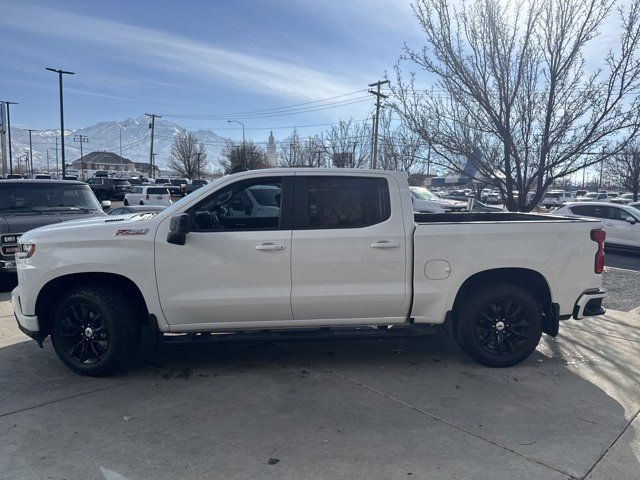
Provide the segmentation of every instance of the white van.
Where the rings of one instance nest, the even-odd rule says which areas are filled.
[[[167,187],[159,186],[131,186],[131,192],[127,193],[124,198],[124,206],[135,205],[163,205],[167,206],[172,204],[171,196]]]

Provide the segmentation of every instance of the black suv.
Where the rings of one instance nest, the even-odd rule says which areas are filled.
[[[108,200],[112,199],[119,200],[123,200],[126,194],[131,191],[131,185],[127,179],[114,179],[98,177],[95,177],[88,180],[87,183],[91,188],[99,200]]]
[[[0,180],[0,291],[11,283],[11,277],[15,278],[15,254],[19,247],[19,236],[27,231],[35,228],[68,220],[72,220],[90,217],[105,216],[100,204],[88,186],[82,182],[75,181],[39,180],[19,179],[21,180]]]

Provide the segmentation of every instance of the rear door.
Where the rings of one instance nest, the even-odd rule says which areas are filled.
[[[640,223],[632,224],[625,219],[630,216],[635,217],[623,209],[616,206],[609,206],[607,210],[607,217],[605,220],[605,229],[608,239],[611,231],[611,237],[616,239],[615,242],[610,240],[610,243],[615,243],[620,245],[640,247]]]
[[[403,321],[408,312],[407,251],[399,185],[394,177],[356,175],[352,176],[312,175],[297,172],[291,261],[292,281],[291,301],[294,319],[298,321],[317,321],[328,323],[333,319],[341,319],[342,323],[358,323],[365,319],[374,319],[373,322],[390,323]]]

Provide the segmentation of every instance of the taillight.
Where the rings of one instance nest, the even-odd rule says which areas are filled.
[[[591,231],[590,236],[591,240],[597,242],[598,248],[595,256],[594,271],[597,274],[601,274],[604,269],[604,243],[606,236],[606,232],[601,229],[595,229]]]
[[[150,195],[148,194],[146,194],[145,198],[146,196],[146,200],[149,200],[150,199]]]

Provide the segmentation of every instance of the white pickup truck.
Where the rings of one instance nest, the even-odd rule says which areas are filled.
[[[340,169],[269,169],[232,174],[198,190],[159,213],[66,222],[29,231],[21,236],[17,265],[19,285],[11,294],[20,329],[41,344],[48,335],[60,359],[79,374],[104,375],[127,365],[138,347],[141,325],[151,324],[159,334],[206,332],[273,332],[350,327],[357,332],[371,330],[417,329],[421,326],[449,324],[461,348],[482,364],[495,367],[511,366],[527,358],[535,349],[543,332],[556,336],[560,320],[603,314],[601,280],[604,235],[600,221],[516,213],[461,213],[415,214],[405,173]],[[248,191],[257,202],[247,202]]]

